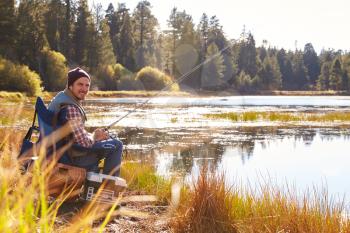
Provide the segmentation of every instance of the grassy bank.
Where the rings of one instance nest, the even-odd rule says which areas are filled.
[[[232,89],[232,90],[228,89],[227,90],[217,91],[208,91],[204,90],[194,91],[196,95],[203,96],[248,96],[252,95],[271,96],[349,96],[350,92],[346,91],[336,91],[332,90],[324,91],[288,91],[278,90],[262,91],[240,92],[236,90]]]
[[[203,169],[197,181],[189,187],[183,186],[178,205],[171,213],[170,224],[174,232],[309,232],[323,232],[328,233],[350,232],[350,220],[343,217],[344,205],[338,204],[327,196],[327,192],[313,192],[300,197],[294,189],[284,189],[275,187],[270,183],[254,190],[237,185],[229,186],[225,183],[224,175],[213,174]],[[0,205],[2,209],[0,213],[0,232],[54,232],[58,230],[64,232],[79,232],[104,231],[109,217],[108,212],[115,207],[102,207],[98,205],[87,205],[69,222],[63,224],[58,213],[64,196],[48,204],[47,191],[47,174],[51,171],[43,169],[39,160],[31,173],[20,175],[19,168],[16,158],[21,137],[7,133],[1,136],[9,139],[0,147]],[[135,194],[156,194],[161,199],[162,205],[170,203],[171,189],[171,181],[157,176],[153,166],[130,161],[123,161],[121,176],[127,180],[129,191]],[[105,221],[100,220],[98,226],[90,224],[96,219],[107,216]]]
[[[260,95],[277,95],[296,96],[346,96],[350,95],[350,93],[347,91],[336,91],[332,90],[322,91],[281,91],[275,90],[277,91],[261,91],[257,93]]]
[[[22,102],[29,101],[34,102],[36,99],[36,97],[29,97],[24,93],[18,92],[14,92],[0,91],[0,100],[2,103],[7,102]],[[51,92],[43,92],[41,96],[44,100],[51,100],[55,93]]]
[[[172,96],[187,97],[192,96],[189,92],[176,91],[178,92],[165,91],[161,92],[157,91],[90,91],[87,98],[113,98],[136,97],[140,97],[168,96]],[[0,91],[0,100],[3,102],[19,102],[30,101],[34,102],[37,97],[27,97],[24,93],[16,92],[12,92]],[[45,101],[50,101],[58,92],[44,92],[41,96]]]
[[[199,90],[190,92],[182,91],[161,91],[163,92],[155,91],[90,91],[88,97],[89,98],[112,98],[135,97],[142,97],[165,96],[194,97],[203,96],[201,97],[222,96],[232,96],[255,95],[290,96],[345,96],[350,95],[350,92],[340,91],[263,91],[251,93],[241,93],[234,90],[216,91],[207,91]],[[0,100],[5,101],[15,101],[19,102],[22,101],[35,99],[35,97],[28,97],[23,93],[18,92],[14,92],[0,91]],[[58,92],[43,92],[42,97],[48,102]]]
[[[102,232],[109,220],[111,211],[115,209],[117,202],[113,205],[103,205],[91,202],[82,207],[69,222],[63,221],[58,212],[71,189],[68,187],[59,198],[49,201],[47,188],[53,164],[45,164],[44,161],[45,148],[39,149],[39,158],[36,162],[31,171],[21,175],[19,161],[16,159],[24,132],[16,135],[9,131],[1,130],[0,133],[2,140],[0,148],[0,232],[92,232]],[[151,165],[141,164],[125,161],[122,166],[122,175],[126,180],[129,187],[127,192],[146,194],[154,194],[158,195],[163,204],[168,202],[170,195],[170,182],[156,175],[154,169]],[[76,205],[74,202],[69,205]],[[98,221],[92,224],[97,218]]]
[[[227,186],[223,175],[212,174],[202,169],[201,175],[192,188],[182,192],[180,205],[176,212],[171,224],[174,232],[214,232],[240,232],[244,233],[263,232],[288,232],[329,233],[350,232],[350,223],[349,219],[343,217],[344,206],[341,202],[338,204],[327,196],[327,192],[317,192],[307,193],[300,197],[293,189],[283,191],[279,188],[275,187],[270,183],[265,185],[261,185],[259,190],[245,189],[239,185]]]
[[[18,92],[12,92],[0,91],[0,101],[2,101],[19,102],[23,101],[27,98],[25,94]]]
[[[274,121],[285,122],[337,122],[335,121],[342,122],[346,122],[350,121],[350,112],[337,112],[315,113],[294,113],[290,112],[286,113],[280,112],[264,112],[251,111],[247,112],[235,112],[212,114],[205,114],[204,116],[208,118],[215,119],[226,119],[230,120],[234,122],[259,121],[271,121],[276,122]]]

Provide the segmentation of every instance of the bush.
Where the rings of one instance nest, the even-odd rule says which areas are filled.
[[[33,71],[30,70],[27,66],[15,64],[8,60],[4,59],[0,57],[0,90],[25,92],[29,96],[36,96],[41,94],[41,86],[40,88],[41,81],[39,75]]]
[[[125,90],[129,91],[134,90],[143,90],[143,86],[141,82],[140,81],[135,79],[134,75],[130,74],[131,75],[126,75],[121,77],[119,81],[118,79],[118,90]]]
[[[99,89],[104,90],[116,90],[116,86],[117,82],[115,75],[115,73],[111,65],[108,65],[104,66],[99,66],[97,71],[96,74],[97,82],[96,82]]]
[[[138,72],[136,76],[136,80],[140,80],[143,85],[145,90],[161,90],[172,83],[172,78],[169,76],[158,70],[158,69],[147,66],[143,68]],[[170,87],[169,86],[168,90],[173,91],[178,91],[179,87],[177,83],[175,83]]]
[[[43,73],[42,74],[43,85],[45,89],[45,90],[52,91],[56,91],[64,89],[64,88],[66,84],[66,80],[68,69],[66,65],[66,59],[63,54],[48,49],[44,49],[42,52],[42,61],[41,59]]]
[[[137,89],[135,84],[133,83],[137,82],[132,78],[132,73],[127,69],[120,64],[113,64],[115,65],[110,65],[100,66],[98,69],[96,74],[98,87],[102,90],[125,90],[119,86],[122,85],[129,87],[128,89],[133,90]]]

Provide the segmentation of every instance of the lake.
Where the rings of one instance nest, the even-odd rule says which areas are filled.
[[[189,181],[197,176],[202,166],[206,164],[217,171],[225,173],[225,177],[229,184],[237,183],[254,186],[258,183],[271,182],[278,185],[291,185],[301,192],[315,187],[328,189],[328,194],[341,198],[345,196],[348,201],[350,190],[350,184],[347,179],[350,175],[350,171],[347,167],[350,163],[350,154],[348,150],[348,145],[350,141],[350,122],[273,122],[260,120],[252,122],[234,122],[224,119],[208,119],[203,114],[216,113],[253,111],[262,112],[273,111],[299,113],[314,112],[318,113],[335,112],[350,112],[350,98],[341,96],[232,96],[230,97],[159,97],[149,100],[145,98],[107,98],[89,99],[85,106],[88,112],[88,126],[93,127],[106,126],[131,111],[130,115],[116,124],[110,131],[119,135],[124,142],[127,155],[139,162],[146,161],[154,164],[159,174],[166,177],[174,175],[180,175]]]
[[[257,187],[262,183],[271,183],[283,186],[287,184],[295,190],[302,192],[315,187],[322,188],[327,188],[330,195],[341,198],[344,196],[348,202],[350,195],[350,184],[347,179],[350,175],[350,169],[347,168],[350,163],[350,153],[348,149],[350,142],[350,122],[339,121],[329,122],[284,122],[260,120],[254,121],[235,122],[225,119],[209,119],[203,115],[207,114],[254,111],[254,112],[283,112],[297,114],[309,113],[350,112],[350,97],[342,96],[231,96],[227,97],[158,97],[150,99],[144,98],[106,98],[88,99],[85,104],[88,115],[87,126],[92,129],[99,127],[105,127],[126,114],[133,112],[110,129],[111,133],[118,134],[125,146],[125,156],[137,162],[153,163],[158,174],[168,178],[174,175],[182,177],[188,182],[197,177],[202,166],[206,165],[218,172],[224,172],[228,184],[241,184],[252,187]],[[13,127],[17,130],[22,130],[28,127],[31,122],[19,120],[12,126],[3,126],[4,130]],[[27,102],[24,106],[30,119],[33,106]],[[1,106],[5,109],[14,108],[14,104],[5,103]]]

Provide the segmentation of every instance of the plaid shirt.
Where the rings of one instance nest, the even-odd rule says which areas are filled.
[[[87,132],[84,127],[84,122],[83,117],[80,111],[77,106],[72,105],[68,105],[67,108],[67,113],[66,118],[69,122],[72,129],[74,142],[75,143],[85,147],[91,147],[93,143],[93,140],[90,133]]]

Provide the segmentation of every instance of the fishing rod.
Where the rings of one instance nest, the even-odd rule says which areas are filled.
[[[184,80],[189,77],[190,73],[191,74],[199,68],[204,65],[208,63],[218,56],[227,49],[233,45],[231,45],[230,44],[225,47],[212,56],[208,58],[201,63],[197,65],[183,75],[181,76],[177,79],[173,80],[167,85],[158,92],[153,96],[147,99],[143,102],[141,104],[137,105],[132,109],[112,123],[105,128],[107,131],[116,124],[134,112],[140,107],[148,103],[154,98],[158,96],[164,91],[166,90],[173,85],[177,83],[178,84]]]

